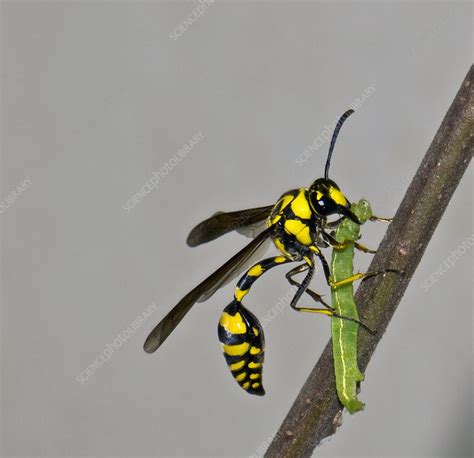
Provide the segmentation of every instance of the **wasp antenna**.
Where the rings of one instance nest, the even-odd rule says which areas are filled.
[[[327,159],[325,167],[325,178],[327,181],[330,165],[330,163],[335,144],[337,137],[342,126],[345,121],[350,115],[354,113],[354,109],[350,109],[345,112],[342,115],[339,119],[334,130],[330,145]]]

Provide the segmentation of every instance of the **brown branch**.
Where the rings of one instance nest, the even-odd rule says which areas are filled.
[[[404,198],[368,270],[377,270],[388,267],[405,271],[405,276],[388,275],[383,278],[377,277],[361,284],[355,296],[362,321],[379,332],[374,336],[364,333],[359,333],[359,366],[364,372],[376,347],[392,317],[425,250],[472,156],[474,148],[474,109],[473,105],[474,67],[472,65],[406,193]],[[335,433],[342,408],[338,400],[335,388],[331,343],[330,341],[304,385],[264,456],[271,457],[309,457],[322,439]]]

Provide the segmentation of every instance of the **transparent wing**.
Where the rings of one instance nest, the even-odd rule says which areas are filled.
[[[210,297],[214,292],[225,284],[237,271],[241,271],[242,267],[256,252],[269,237],[273,228],[268,228],[260,234],[245,247],[235,255],[181,299],[178,303],[156,326],[151,332],[144,343],[144,350],[149,353],[155,352],[184,317],[195,303],[199,301],[204,297]]]
[[[236,231],[240,234],[245,236],[249,238],[254,238],[260,233],[267,227],[267,224],[266,219],[257,223],[236,229]]]
[[[262,258],[271,243],[271,239],[267,238],[255,251],[255,252],[228,273],[228,274],[220,283],[213,288],[209,289],[206,293],[201,296],[198,302],[203,302],[210,298],[217,290],[223,287],[231,282],[255,263]]]
[[[187,238],[187,244],[192,247],[211,241],[233,230],[240,230],[247,227],[260,227],[259,223],[264,222],[270,214],[273,207],[273,205],[262,207],[230,212],[218,212],[193,228]]]

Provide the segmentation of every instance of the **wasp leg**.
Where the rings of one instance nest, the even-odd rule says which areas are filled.
[[[347,248],[349,244],[353,244],[355,248],[365,253],[375,254],[378,251],[370,249],[364,245],[360,243],[353,241],[349,241],[339,242],[335,239],[329,234],[323,231],[322,233],[323,237],[326,241],[328,243],[334,248],[337,249],[342,249],[340,250]]]
[[[319,249],[316,253],[322,265],[324,274],[326,279],[327,284],[330,285],[332,280],[331,277],[329,266],[324,256]]]
[[[287,279],[291,285],[301,287],[301,284],[296,281],[292,277],[309,269],[309,265],[305,263],[293,269],[286,274]],[[309,296],[313,298],[314,301],[323,304],[327,308],[332,310],[331,306],[324,301],[321,295],[312,290],[308,288],[305,291]]]
[[[290,305],[293,309],[299,312],[314,313],[322,314],[327,316],[334,317],[358,323],[360,325],[372,335],[377,333],[371,329],[366,325],[358,320],[353,318],[344,316],[337,314],[333,308],[329,306],[325,309],[316,308],[298,307],[296,305],[303,292],[308,292],[307,286],[311,280],[314,273],[314,263],[311,257],[307,256],[303,256],[306,263],[306,269],[308,273],[299,288],[291,302]],[[323,265],[323,269],[329,272],[329,268],[323,255],[319,252],[320,259],[324,259]],[[302,265],[297,267],[302,269]]]
[[[345,320],[354,322],[358,324],[368,332],[372,335],[376,335],[377,331],[372,330],[371,328],[362,322],[354,318],[341,315],[337,314],[332,307],[330,310],[326,309],[319,309],[300,307],[292,307],[296,310],[300,312],[317,313],[332,317],[339,318]]]
[[[354,243],[354,247],[360,251],[364,252],[365,253],[373,254],[377,253],[377,250],[370,249],[364,245],[359,243],[360,242],[352,242]]]
[[[290,304],[293,309],[297,310],[296,304],[301,297],[303,293],[307,291],[310,282],[314,274],[315,268],[311,252],[303,256],[304,261],[306,261],[307,269],[303,269],[308,271],[306,275],[301,284],[299,284],[298,288]]]
[[[318,256],[323,267],[324,272],[328,286],[332,288],[346,284],[352,283],[360,279],[365,280],[374,276],[386,273],[396,273],[403,276],[405,272],[394,269],[385,269],[377,271],[371,271],[363,273],[358,273],[346,278],[336,282],[334,282],[330,274],[330,270],[327,262],[324,256],[321,252],[317,252],[317,256]]]
[[[370,217],[370,221],[374,221],[372,222],[379,221],[389,223],[393,221],[393,218],[378,217],[378,216],[373,215]]]
[[[395,269],[385,269],[377,271],[370,271],[363,273],[358,273],[346,278],[339,281],[335,282],[331,279],[328,285],[332,288],[351,283],[360,279],[363,281],[367,279],[381,274],[390,273],[396,273],[401,274],[403,273]]]

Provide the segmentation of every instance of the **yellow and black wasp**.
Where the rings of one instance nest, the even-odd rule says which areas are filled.
[[[327,283],[331,288],[392,270],[388,269],[382,271],[359,273],[338,282],[332,280],[329,266],[320,249],[328,247],[342,248],[346,245],[338,243],[329,233],[346,217],[360,225],[360,221],[350,210],[350,203],[336,183],[329,178],[330,162],[338,134],[344,122],[354,111],[349,109],[340,118],[336,125],[331,141],[325,167],[324,177],[313,182],[310,187],[291,190],[282,195],[275,205],[231,212],[219,212],[196,226],[188,235],[187,244],[193,247],[210,241],[232,230],[241,230],[266,221],[266,228],[256,236],[251,242],[191,291],[157,324],[145,341],[144,350],[149,353],[156,351],[195,303],[207,300],[216,291],[245,269],[266,241],[272,239],[281,254],[260,261],[250,267],[238,281],[232,302],[223,310],[218,327],[218,334],[226,361],[234,378],[244,390],[251,394],[261,395],[265,393],[262,383],[262,366],[264,359],[264,339],[263,330],[257,317],[241,304],[254,282],[272,267],[292,262],[303,262],[286,274],[287,280],[297,288],[290,305],[296,311],[338,316],[320,295],[308,288],[315,270],[315,256],[321,262]],[[303,293],[307,293],[312,299],[323,304],[325,308],[309,308],[296,306]],[[307,272],[302,282],[298,282],[292,277],[303,272]],[[374,252],[355,242],[355,247],[365,252]],[[340,217],[334,221],[327,221],[332,214]],[[371,220],[386,220],[374,216]]]

